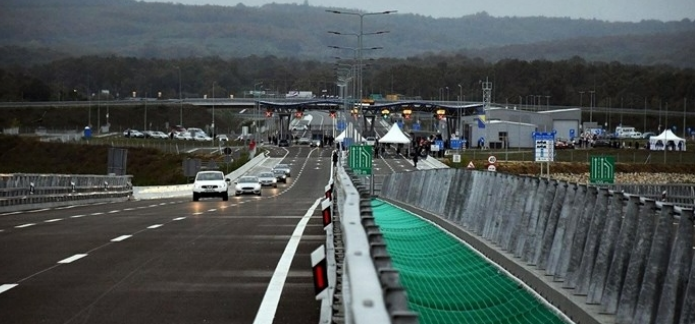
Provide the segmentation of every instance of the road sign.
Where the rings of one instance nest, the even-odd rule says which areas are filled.
[[[495,164],[497,160],[496,161],[496,157],[491,155],[492,156],[489,156],[487,161],[488,161],[489,164]]]
[[[496,166],[494,164],[490,164],[489,166],[488,164],[487,170],[492,172],[496,172]]]
[[[230,147],[225,147],[224,150],[224,154],[228,156],[232,154],[232,148]]]
[[[451,149],[458,150],[462,149],[463,145],[463,141],[459,139],[452,139],[450,142]]]
[[[597,184],[614,184],[615,162],[615,158],[611,156],[591,156],[590,161],[590,183]]]
[[[342,120],[338,120],[336,124],[336,127],[338,131],[342,131],[345,130],[346,126],[346,122]]]
[[[460,163],[461,161],[461,155],[459,154],[454,154],[453,157],[453,162],[456,163]]]
[[[421,127],[419,123],[413,123],[412,126],[412,130],[417,131],[418,131],[422,128]]]
[[[535,162],[554,162],[554,144],[555,134],[553,131],[552,133],[534,132],[533,136],[535,143]]]
[[[361,145],[351,145],[349,153],[349,167],[353,170],[355,174],[360,175],[368,175],[372,174],[372,150],[373,146]]]
[[[444,142],[441,140],[435,140],[434,143],[438,148],[438,150],[444,150]]]
[[[570,140],[573,140],[575,137],[575,129],[570,129],[569,132],[569,136]]]
[[[475,166],[471,160],[467,166],[467,169],[475,169]]]

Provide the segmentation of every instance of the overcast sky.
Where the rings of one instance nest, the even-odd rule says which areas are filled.
[[[414,13],[436,18],[449,17],[455,18],[484,11],[494,17],[515,16],[525,17],[530,16],[563,17],[594,19],[612,21],[630,21],[634,22],[646,19],[653,19],[665,21],[680,20],[684,18],[695,19],[695,0],[536,0],[532,1],[524,0],[472,0],[468,1],[458,0],[431,0],[427,1],[407,0],[307,0],[311,6],[333,7],[371,11],[396,10],[400,13]],[[304,3],[304,1],[290,0],[144,0],[152,2],[162,2],[201,5],[208,4],[232,6],[242,3],[247,6],[259,6],[270,3]]]

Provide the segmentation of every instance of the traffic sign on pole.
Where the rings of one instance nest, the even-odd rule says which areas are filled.
[[[372,175],[372,150],[373,146],[363,145],[351,145],[349,152],[349,167],[353,170],[355,174],[360,175]]]
[[[590,183],[595,184],[614,184],[615,162],[615,158],[611,156],[591,156],[590,161]]]

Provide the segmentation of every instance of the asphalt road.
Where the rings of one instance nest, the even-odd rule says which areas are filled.
[[[321,197],[330,173],[330,150],[296,146],[289,149],[271,147],[272,160],[292,164],[292,179],[276,188],[264,189],[262,197],[245,196],[232,198],[227,202],[215,199],[193,202],[189,199],[138,201],[35,211],[0,215],[0,323],[307,323],[319,323],[319,302],[315,301],[311,273],[310,252],[325,242],[319,207],[312,209]]]

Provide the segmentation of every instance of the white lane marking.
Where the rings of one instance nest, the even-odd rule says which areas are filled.
[[[193,213],[193,215],[200,215],[204,213],[201,212],[197,212]]]
[[[0,216],[13,215],[22,213],[19,211],[14,211],[16,212],[11,212],[0,214]]]
[[[79,218],[84,217],[87,215],[82,214],[78,215],[70,216],[70,218]]]
[[[24,228],[36,225],[35,223],[28,223],[26,224],[15,226],[15,228]]]
[[[45,211],[50,210],[49,208],[43,208],[45,209],[32,210],[26,212],[28,213],[33,213]]]
[[[120,242],[125,240],[133,236],[131,235],[123,235],[118,237],[117,237],[111,240],[111,242]]]
[[[82,258],[87,256],[87,254],[76,254],[68,258],[62,260],[57,263],[61,264],[66,264],[71,263]]]
[[[163,206],[168,204],[167,203],[160,203],[159,206]]]
[[[156,207],[159,205],[154,204],[152,205],[147,206],[150,208]]]
[[[120,212],[120,210],[113,210],[108,212],[109,214],[116,213]]]
[[[102,212],[96,212],[89,215],[93,216],[105,214]]]
[[[71,205],[71,206],[60,207],[54,208],[57,210],[61,210],[70,209],[75,207],[75,205]]]
[[[0,294],[5,292],[17,286],[19,284],[4,284],[0,285]]]
[[[214,212],[218,210],[216,209],[212,209],[208,210],[208,212]]]
[[[157,224],[149,226],[146,228],[151,229],[155,229],[160,227],[164,225],[162,224]]]
[[[179,221],[184,219],[187,217],[177,217],[179,218],[174,218],[173,221]]]
[[[61,221],[63,220],[62,218],[58,218],[56,219],[51,219],[43,221],[46,223],[49,223]]]
[[[293,259],[304,231],[309,220],[320,202],[323,198],[317,199],[297,225],[280,259],[265,293],[263,299],[253,323],[256,324],[272,324],[276,313],[282,291]]]
[[[132,208],[126,208],[122,210],[126,211],[131,211],[135,209]]]

